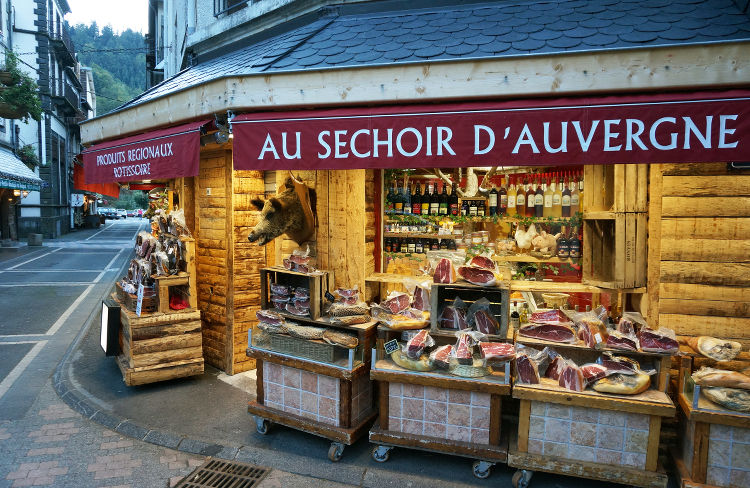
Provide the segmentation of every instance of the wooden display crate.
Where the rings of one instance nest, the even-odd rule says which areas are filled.
[[[469,307],[476,301],[485,297],[490,303],[490,311],[495,317],[500,327],[498,334],[493,338],[501,340],[508,338],[509,304],[510,291],[505,287],[484,287],[465,282],[458,282],[453,284],[443,284],[433,283],[431,289],[431,331],[439,333],[453,333],[456,329],[444,329],[439,327],[438,323],[443,307],[450,305],[457,296]],[[512,333],[509,338],[512,340]]]
[[[324,300],[325,293],[335,289],[334,273],[330,271],[319,271],[315,274],[308,274],[291,271],[279,266],[273,266],[260,270],[261,282],[261,308],[265,310],[273,309],[273,305],[271,301],[271,284],[279,284],[294,287],[302,287],[310,289],[310,319],[315,320],[321,317],[323,312],[322,307]]]
[[[122,354],[118,358],[118,363],[127,386],[137,385],[203,373],[202,341],[200,315],[199,310],[172,311],[168,313],[158,313],[144,314],[140,317],[121,307],[121,331],[120,338]]]
[[[585,218],[583,228],[582,257],[583,274],[582,283],[610,289],[627,289],[647,286],[647,215],[643,213],[607,213],[600,218],[592,219]]]
[[[621,213],[646,212],[648,201],[648,164],[616,164],[614,165],[584,165],[584,198],[582,204],[585,213],[592,212],[612,212]]]

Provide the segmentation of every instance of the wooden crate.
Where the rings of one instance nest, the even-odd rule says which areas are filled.
[[[615,212],[619,213],[646,212],[648,203],[648,164],[616,164],[614,165],[584,165],[584,198],[582,205],[585,213],[594,212]]]
[[[389,293],[393,291],[406,292],[406,289],[403,285],[403,280],[410,277],[401,274],[385,273],[374,273],[365,279],[365,289],[364,298],[368,303],[373,302],[379,303],[386,299]]]
[[[273,308],[271,300],[271,284],[277,284],[286,285],[294,287],[302,287],[310,289],[310,313],[311,319],[315,320],[321,317],[324,297],[327,291],[333,291],[335,288],[333,271],[321,271],[317,274],[310,275],[298,272],[290,271],[282,267],[275,266],[265,268],[260,270],[261,280],[261,308],[267,310]]]
[[[204,371],[204,358],[198,358],[150,366],[134,368],[129,367],[127,358],[121,354],[117,359],[118,365],[123,375],[124,381],[127,386],[136,386],[156,382],[202,374]]]
[[[189,276],[186,272],[181,272],[176,275],[166,276],[155,276],[156,289],[158,297],[158,311],[163,313],[170,312],[169,295],[169,288],[173,286],[189,286]],[[189,299],[192,308],[192,302],[196,300],[188,289]]]
[[[498,340],[504,340],[508,336],[509,308],[510,291],[506,288],[494,287],[484,287],[464,282],[459,282],[452,284],[443,284],[433,283],[431,289],[431,331],[436,332],[455,332],[455,329],[444,329],[439,327],[438,323],[443,307],[450,305],[457,296],[469,307],[476,301],[485,297],[490,303],[490,311],[494,316],[500,326],[499,334],[492,337]]]
[[[616,289],[629,289],[647,286],[647,213],[608,213],[604,219],[584,219],[582,249],[583,283],[603,288]]]

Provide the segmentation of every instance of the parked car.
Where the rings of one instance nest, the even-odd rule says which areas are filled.
[[[116,210],[112,208],[104,207],[100,207],[99,210],[99,214],[104,216],[107,219],[115,219],[119,220],[120,217]]]
[[[123,218],[127,218],[127,211],[124,209],[117,209],[116,211],[119,216]]]
[[[127,217],[135,217],[136,215],[134,210],[127,210]]]

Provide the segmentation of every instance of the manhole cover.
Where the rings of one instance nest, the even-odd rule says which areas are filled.
[[[201,466],[178,483],[175,488],[247,488],[256,487],[268,473],[268,469],[245,463],[234,461],[227,461],[215,459],[209,459]]]

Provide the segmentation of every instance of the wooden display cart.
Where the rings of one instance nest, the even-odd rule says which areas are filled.
[[[497,463],[505,463],[507,459],[508,430],[501,421],[502,397],[510,395],[511,364],[507,362],[495,366],[488,376],[462,377],[440,369],[424,372],[411,371],[396,365],[384,350],[384,343],[401,337],[402,332],[379,326],[378,331],[378,347],[372,351],[372,369],[369,377],[378,382],[380,395],[380,413],[378,422],[371,428],[369,440],[377,445],[373,450],[373,458],[379,462],[387,461],[391,448],[398,447],[450,454],[474,459],[473,474],[480,478],[489,477],[491,466]],[[477,289],[482,288],[499,312],[506,315],[504,323],[507,330],[507,290],[501,287],[481,288],[463,281],[449,285],[433,284],[431,288],[431,316],[436,317],[439,304],[449,299],[442,293],[467,294],[467,305],[476,298]],[[438,345],[456,343],[455,331],[439,330],[434,319],[430,333]],[[513,331],[511,327],[504,336],[490,336],[488,340],[498,342],[513,342]],[[395,277],[375,276],[372,281],[373,285],[381,279],[396,281]]]
[[[701,394],[701,386],[689,383],[689,376],[703,363],[711,367],[714,361],[697,357],[693,350],[685,345],[683,352],[691,355],[682,358],[680,368],[676,393],[680,409],[678,417],[679,421],[680,442],[678,446],[671,446],[670,452],[680,484],[680,488],[723,488],[747,486],[750,475],[747,453],[750,452],[750,414],[730,410],[711,401]],[[738,368],[750,367],[750,354],[743,352],[734,362]]]
[[[375,420],[378,411],[374,408],[375,395],[369,378],[370,364],[369,352],[374,342],[376,322],[353,325],[332,324],[327,318],[314,319],[299,317],[278,309],[270,309],[297,324],[332,328],[357,335],[359,344],[355,350],[327,344],[322,341],[305,340],[265,333],[259,330],[248,330],[247,356],[257,361],[256,400],[248,403],[248,412],[254,416],[258,433],[267,435],[270,424],[279,424],[332,440],[328,455],[329,460],[336,463],[341,459],[345,446],[350,445],[366,433]],[[316,289],[323,295],[328,289],[327,274],[312,276],[276,268],[262,270],[262,290],[268,290],[270,282],[301,285],[300,280],[317,280],[317,285],[310,286],[311,296]],[[262,301],[268,306],[268,299]],[[323,358],[326,353],[331,355]]]
[[[187,237],[180,237],[185,249],[184,259],[180,264],[181,271],[177,275],[165,276],[153,276],[157,291],[155,311],[142,312],[140,316],[136,315],[133,304],[126,305],[116,293],[111,296],[120,304],[121,312],[120,346],[122,352],[116,360],[127,386],[133,386],[200,374],[204,373],[200,311],[196,309],[195,270],[195,256],[194,239]],[[180,286],[187,290],[189,307],[182,310],[171,310],[169,304],[169,287]]]
[[[515,488],[527,487],[535,470],[650,488],[665,488],[669,479],[658,461],[658,450],[662,417],[674,417],[675,406],[667,394],[671,356],[662,354],[609,349],[593,350],[581,344],[565,344],[527,338],[516,334],[516,342],[539,350],[550,347],[580,365],[593,361],[605,351],[635,359],[640,363],[651,362],[657,371],[648,390],[636,395],[620,395],[601,393],[588,389],[582,392],[575,392],[549,382],[536,385],[521,384],[514,380],[513,397],[521,400],[518,430],[512,434],[508,456],[508,465],[519,469],[511,479]],[[544,283],[535,286],[547,288]]]

